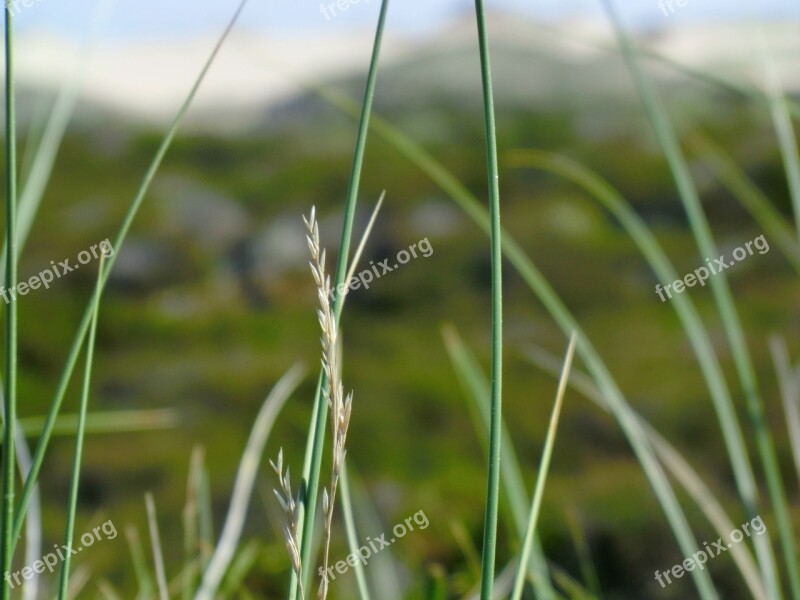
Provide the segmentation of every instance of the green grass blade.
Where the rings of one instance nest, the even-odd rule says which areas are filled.
[[[575,333],[570,340],[558,386],[555,405],[553,409],[539,468],[524,541],[519,560],[520,564],[517,573],[511,598],[515,600],[521,600],[527,573],[527,564],[530,558],[535,533],[544,492],[545,484],[549,470],[561,410],[574,355],[575,343]]]
[[[491,417],[487,485],[487,497],[483,536],[481,600],[491,600],[493,595],[496,553],[496,545],[500,480],[500,453],[502,434],[502,357],[503,344],[502,311],[502,235],[500,217],[500,191],[492,76],[486,18],[483,0],[475,0],[483,94],[487,161],[487,174],[489,178],[490,227],[492,306],[492,368]]]
[[[136,215],[149,190],[153,180],[170,147],[179,127],[207,73],[237,20],[248,0],[241,0],[237,9],[203,67],[158,149],[121,224],[113,246],[115,253],[110,257],[102,274],[103,288],[106,283]],[[15,517],[12,544],[18,539],[25,516],[33,487],[37,480],[59,411],[77,361],[78,355],[89,328],[91,316],[91,303],[85,311],[73,342],[34,454],[33,466],[24,486]]]
[[[581,575],[586,585],[591,596],[598,599],[602,598],[602,592],[598,574],[596,567],[592,559],[590,548],[584,531],[581,526],[579,517],[574,507],[570,507],[566,512],[567,521],[576,551]]]
[[[790,363],[788,352],[784,339],[774,335],[770,340],[770,349],[775,368],[787,423],[795,468],[800,482],[800,379]]]
[[[798,240],[800,240],[800,152],[798,151],[797,138],[794,130],[785,95],[774,67],[768,56],[764,39],[760,36],[760,48],[761,58],[767,74],[767,82],[771,116],[776,133],[787,177],[790,196],[794,212]]]
[[[133,569],[139,588],[139,593],[136,598],[142,599],[151,600],[153,592],[153,579],[148,567],[138,531],[132,526],[127,526],[125,530],[125,534],[132,560]]]
[[[749,520],[760,514],[757,483],[747,451],[747,445],[736,412],[733,400],[710,336],[689,294],[678,294],[670,302],[679,318],[692,347],[709,391],[726,447],[739,494]],[[562,156],[536,151],[519,151],[511,154],[511,165],[538,168],[564,178],[576,184],[597,200],[614,215],[642,253],[659,281],[674,281],[679,278],[676,269],[649,228],[617,190],[593,172],[574,161]],[[764,580],[777,582],[777,569],[768,534],[755,538]]]
[[[721,183],[725,186],[751,215],[775,245],[779,248],[795,270],[800,276],[800,246],[794,236],[793,230],[780,213],[761,190],[749,180],[746,174],[725,151],[725,150],[705,135],[694,133],[687,140],[688,144],[712,170]]]
[[[87,434],[99,434],[128,433],[173,428],[178,426],[180,422],[180,414],[172,408],[160,409],[101,411],[87,414],[85,426]],[[58,417],[52,429],[52,435],[71,435],[76,432],[79,418],[78,414],[65,414]],[[42,416],[22,418],[18,420],[18,429],[27,437],[38,437],[47,418]]]
[[[195,600],[213,600],[235,553],[244,525],[253,489],[266,442],[281,410],[302,379],[304,368],[296,364],[277,382],[269,394],[256,418],[239,465],[227,515],[217,546],[209,563],[204,572],[200,588],[195,596]]]
[[[68,504],[65,537],[65,544],[67,548],[72,548],[75,519],[77,509],[78,495],[86,420],[94,355],[98,319],[102,290],[101,277],[105,259],[101,256],[96,287],[93,300],[91,324],[86,346],[86,358],[79,410],[77,429],[75,438],[76,444]],[[71,553],[67,551],[62,565],[59,588],[59,600],[66,600],[67,596],[71,558]]]
[[[195,586],[196,575],[198,570],[196,565],[200,564],[199,543],[199,491],[202,474],[202,466],[204,458],[204,451],[200,446],[196,446],[192,451],[187,482],[187,492],[182,517],[184,533],[184,567],[183,571],[184,579],[182,583],[182,599],[190,600]]]
[[[25,565],[31,565],[42,556],[42,520],[41,497],[38,484],[34,489],[31,500],[29,514],[26,524],[25,545]],[[15,450],[16,460],[21,477],[24,479],[30,471],[32,461],[31,454],[24,435],[24,430],[21,424],[22,419],[18,419],[16,429],[16,445]],[[40,574],[34,573],[33,577],[27,581],[22,591],[24,600],[35,600],[38,596]],[[4,402],[0,401],[0,417],[4,416]]]
[[[342,504],[342,510],[345,526],[348,544],[351,554],[358,555],[359,543],[356,527],[353,514],[353,509],[350,491],[347,465],[342,468],[340,483],[340,492]],[[359,597],[363,600],[370,600],[370,595],[364,570],[364,567],[360,561],[357,561],[353,568],[359,593]]]
[[[577,322],[545,278],[509,233],[504,231],[502,242],[504,254],[526,283],[537,296],[565,334],[576,331],[580,340],[577,351],[594,376],[602,383],[604,392],[624,433],[629,441],[668,520],[677,541],[684,555],[690,555],[696,551],[697,545],[686,518],[662,469],[655,458],[638,423],[630,419],[622,410],[626,403],[624,396],[598,354],[580,328]],[[392,126],[385,120],[375,117],[371,126],[376,133],[425,173],[450,196],[463,211],[487,234],[491,231],[490,219],[486,211],[466,187],[429,153],[398,129]],[[707,572],[694,570],[691,574],[703,599],[717,598]],[[352,103],[329,91],[325,91],[320,94],[345,112],[352,114]]]
[[[371,589],[375,590],[375,596],[381,600],[400,600],[402,588],[400,574],[390,551],[376,553],[369,560],[369,582]],[[348,469],[348,482],[352,497],[354,510],[353,514],[357,515],[362,531],[376,532],[385,531],[374,505],[358,476],[358,472],[349,464]]]
[[[738,527],[730,517],[711,489],[706,484],[704,480],[673,445],[656,431],[642,416],[629,407],[630,416],[638,420],[662,463],[694,501],[720,538],[724,538]],[[729,550],[753,597],[759,600],[764,600],[768,598],[759,570],[749,549],[746,544],[735,544]],[[592,378],[576,369],[573,369],[569,385],[594,403],[604,411],[611,412],[603,395],[593,383]],[[560,376],[561,360],[536,349],[527,355],[534,365],[556,378]]]
[[[2,511],[0,518],[0,561],[3,573],[11,572],[14,552],[14,536],[13,527],[15,512],[14,502],[16,482],[15,463],[15,450],[17,411],[16,401],[17,375],[17,304],[13,301],[5,305],[4,350],[4,416],[3,429],[4,449],[2,457]],[[6,182],[5,199],[6,254],[4,285],[8,291],[17,284],[17,181],[15,92],[14,85],[13,22],[12,11],[4,9],[5,19],[5,168]],[[2,587],[2,600],[10,599],[10,587],[4,583]]]
[[[771,434],[767,426],[757,379],[745,337],[725,273],[719,273],[710,279],[710,285],[728,340],[744,395],[748,416],[754,429],[758,454],[765,472],[769,495],[775,515],[781,548],[793,598],[800,598],[800,575],[792,525],[785,491]],[[688,166],[666,110],[652,85],[640,67],[627,35],[610,0],[603,0],[622,47],[624,56],[660,145],[671,170],[688,218],[691,229],[702,255],[706,257],[718,257],[719,253]],[[780,591],[775,581],[767,581],[769,592],[779,597]]]
[[[478,431],[488,450],[488,440],[491,420],[490,411],[491,389],[476,359],[453,327],[445,326],[442,331],[445,347],[466,394],[471,401],[469,406]],[[504,425],[502,434],[504,442],[501,446],[501,480],[505,497],[509,507],[509,513],[513,528],[520,540],[524,539],[526,530],[528,499],[521,468],[508,432]],[[527,568],[535,575],[537,597],[543,600],[555,598],[555,592],[551,585],[545,556],[536,537],[534,549]]]
[[[382,0],[373,46],[361,112],[348,190],[333,289],[338,290],[345,280],[347,270],[355,211],[357,203],[370,120],[377,79],[378,67],[389,1]],[[321,372],[315,394],[315,405],[309,430],[309,444],[303,467],[304,496],[301,500],[298,524],[298,535],[301,541],[302,584],[304,589],[309,589],[310,577],[313,570],[310,565],[313,540],[313,533],[319,490],[319,481],[325,437],[328,406],[323,397],[324,376]],[[295,599],[299,592],[296,574],[292,573],[288,598]],[[333,303],[333,312],[337,322],[341,317],[341,298],[336,294]]]
[[[165,567],[162,548],[160,538],[155,502],[152,493],[148,492],[145,497],[148,524],[156,576],[156,582],[160,600],[169,600],[169,594]]]

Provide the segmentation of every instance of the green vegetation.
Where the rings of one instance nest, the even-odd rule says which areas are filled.
[[[5,307],[3,566],[27,564],[63,537],[67,543],[110,518],[124,534],[62,564],[60,585],[46,572],[39,581],[40,596],[310,598],[316,595],[318,571],[422,508],[431,523],[331,584],[329,598],[798,598],[796,457],[800,455],[794,339],[799,256],[793,216],[799,174],[792,121],[797,105],[774,89],[768,96],[678,67],[684,86],[724,93],[726,110],[677,130],[638,50],[615,23],[655,144],[643,121],[627,120],[634,104],[605,105],[601,98],[592,109],[538,103],[533,108],[496,108],[482,2],[476,1],[484,110],[435,99],[424,113],[382,99],[377,83],[388,2],[383,0],[361,103],[353,104],[349,85],[307,88],[302,117],[232,138],[178,127],[245,3],[242,1],[165,135],[127,123],[64,130],[69,94],[58,99],[49,123],[27,123],[20,138],[35,153],[24,162],[17,229],[15,176],[7,176],[5,286],[117,230],[114,256]],[[395,256],[418,240],[429,239],[434,253],[397,268],[345,298],[335,296],[323,325],[324,373],[302,380],[298,360],[316,369],[320,358],[317,291],[349,281],[348,273]],[[666,304],[652,290],[763,232],[776,251],[748,259]],[[767,530],[662,589],[652,576],[758,516]],[[316,205],[315,273],[323,272],[320,247],[336,257],[330,285],[309,278],[302,215]],[[10,18],[6,38],[6,173],[17,173]],[[354,389],[351,421],[348,401],[339,407],[328,388],[339,363],[348,389]],[[336,426],[346,405],[347,470],[343,436],[326,445],[330,401]],[[317,510],[325,456],[334,465],[326,502]],[[695,100],[692,114],[710,114],[719,98]],[[72,374],[85,350],[83,385],[72,385]],[[279,456],[274,477],[262,457]],[[25,466],[26,435],[36,449]]]

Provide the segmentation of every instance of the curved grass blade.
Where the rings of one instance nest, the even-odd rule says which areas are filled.
[[[594,376],[600,381],[623,431],[629,441],[668,520],[683,555],[691,555],[696,549],[697,545],[685,516],[671,487],[644,436],[638,423],[632,420],[622,410],[627,403],[622,393],[597,352],[585,336],[574,317],[568,310],[543,275],[508,232],[504,232],[502,242],[505,256],[540,300],[565,334],[576,331],[580,341],[577,351]],[[376,116],[372,119],[371,126],[376,133],[425,173],[454,200],[463,211],[486,233],[491,231],[490,219],[485,210],[469,190],[429,153],[398,129]],[[695,570],[691,574],[703,599],[717,598],[708,573]],[[326,89],[320,94],[348,114],[352,114],[351,103]]]
[[[483,0],[475,0],[483,93],[487,165],[487,174],[489,178],[490,228],[491,259],[492,319],[491,421],[490,425],[486,512],[484,522],[482,557],[482,573],[481,594],[482,600],[491,600],[493,594],[496,552],[496,544],[499,503],[501,444],[502,434],[502,363],[503,358],[502,299],[502,236],[500,210],[499,174],[491,65],[485,10]]]
[[[119,229],[113,247],[115,252],[108,260],[106,267],[102,272],[102,284],[104,288],[132,224],[156,174],[168,151],[180,125],[212,64],[246,4],[249,0],[241,0],[234,14],[200,72],[191,89],[159,147],[146,173]],[[37,480],[56,420],[65,394],[73,373],[81,347],[88,331],[91,317],[91,303],[85,311],[72,345],[37,446],[34,455],[33,466],[24,486],[13,523],[14,529],[12,540],[12,547],[18,538],[27,510],[31,492]]]
[[[725,274],[721,272],[710,279],[710,285],[729,344],[745,399],[747,413],[754,429],[758,454],[766,475],[768,492],[775,515],[780,543],[793,598],[800,598],[800,575],[792,525],[784,487],[771,434],[767,426],[757,378],[739,316]],[[719,253],[687,163],[666,110],[652,85],[639,65],[628,36],[610,0],[602,0],[623,49],[623,54],[659,143],[671,170],[688,218],[691,229],[701,254],[707,257],[718,257]],[[767,583],[770,594],[779,598],[780,591],[778,582],[770,578]]]
[[[703,478],[695,471],[678,450],[633,409],[629,408],[631,416],[638,420],[662,463],[694,501],[719,536],[723,538],[729,535],[737,527],[713,492],[706,484]],[[764,600],[768,598],[758,567],[748,547],[744,544],[735,544],[730,549],[731,555],[754,598]],[[607,413],[611,412],[608,404],[590,376],[574,368],[568,384]],[[560,375],[561,363],[559,358],[536,348],[527,354],[532,364],[556,378]]]
[[[687,139],[688,144],[712,170],[721,183],[728,189],[765,232],[769,238],[781,251],[800,276],[800,246],[794,236],[794,232],[780,213],[761,190],[748,178],[746,174],[724,150],[707,136],[699,133],[693,133]]]
[[[679,318],[697,359],[707,386],[721,429],[738,490],[749,520],[759,515],[759,502],[757,485],[743,434],[723,371],[709,334],[689,294],[678,294],[670,301]],[[598,201],[614,215],[637,246],[660,281],[674,281],[679,279],[676,269],[649,228],[617,190],[594,173],[580,164],[565,157],[537,151],[517,151],[510,155],[512,165],[539,168],[575,183]],[[768,534],[755,538],[764,580],[777,582],[777,569]]]
[[[761,56],[761,60],[764,65],[767,76],[767,96],[769,100],[773,125],[775,129],[788,182],[789,193],[794,211],[798,240],[800,240],[800,152],[798,151],[797,140],[790,115],[785,95],[774,67],[769,58],[763,34],[759,36],[759,48]]]
[[[74,535],[74,526],[77,506],[83,450],[86,428],[86,418],[87,414],[98,319],[102,289],[101,277],[104,264],[104,255],[101,255],[96,287],[93,300],[91,324],[86,346],[86,360],[75,439],[76,443],[67,512],[67,521],[65,535],[65,544],[68,549],[72,547]],[[61,570],[58,600],[66,600],[67,596],[71,558],[71,552],[66,552]]]
[[[545,484],[549,470],[561,410],[574,355],[575,343],[575,334],[573,333],[570,340],[559,381],[555,405],[553,409],[544,447],[542,454],[531,506],[530,514],[519,561],[520,565],[518,569],[513,591],[511,596],[512,600],[520,600],[523,592],[527,570],[526,566],[530,558],[535,533],[544,492]]]
[[[242,532],[254,484],[264,447],[280,411],[301,381],[305,369],[300,365],[295,365],[278,381],[266,399],[255,421],[239,465],[227,515],[220,538],[210,562],[204,572],[200,588],[194,596],[195,600],[213,600],[234,555]]]
[[[488,442],[488,434],[490,423],[490,387],[477,361],[453,327],[447,326],[442,329],[442,334],[449,357],[468,397],[472,402],[467,406],[475,408],[471,412],[483,442]],[[520,466],[508,430],[503,426],[503,442],[501,446],[501,478],[514,530],[521,540],[525,540],[529,502]],[[546,560],[537,536],[527,565],[528,571],[532,574],[537,598],[552,600],[556,595],[551,583]]]
[[[795,467],[800,482],[800,379],[790,363],[785,341],[776,335],[770,339],[770,350],[775,367],[785,413]]]

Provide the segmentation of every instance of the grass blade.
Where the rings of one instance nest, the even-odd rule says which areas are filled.
[[[212,600],[234,556],[244,525],[253,488],[265,445],[273,426],[281,410],[302,379],[304,368],[296,364],[278,381],[266,399],[255,421],[239,465],[227,515],[219,540],[210,562],[203,575],[201,587],[195,596],[195,600]]]
[[[770,350],[775,367],[787,422],[795,467],[800,482],[800,381],[795,371],[791,366],[785,341],[776,335],[770,339]]]
[[[492,317],[492,370],[491,415],[487,485],[487,497],[483,536],[481,600],[491,600],[493,594],[500,481],[500,452],[502,436],[502,358],[503,340],[502,317],[502,236],[500,217],[500,201],[499,176],[491,64],[485,11],[483,0],[475,0],[483,94],[490,210],[491,229],[490,233],[491,255]]]
[[[570,339],[559,382],[555,405],[553,409],[539,468],[527,528],[519,561],[520,562],[511,597],[514,600],[520,600],[522,596],[527,570],[526,566],[529,560],[544,492],[545,483],[549,470],[561,410],[574,355],[575,343],[575,335],[574,332]]]
[[[734,196],[750,214],[785,256],[795,270],[800,276],[800,246],[794,236],[794,232],[779,212],[760,189],[748,179],[747,175],[721,147],[705,135],[694,133],[687,140],[690,147],[699,154],[704,162],[712,169],[719,180]]]
[[[472,402],[469,406],[474,406],[473,418],[476,422],[476,427],[488,445],[488,433],[490,425],[490,387],[477,361],[453,327],[444,327],[442,333],[448,354],[468,397]],[[504,442],[501,446],[501,479],[513,526],[520,540],[524,540],[526,531],[529,502],[520,466],[507,429],[503,426],[503,438]],[[548,600],[556,597],[551,585],[546,561],[536,536],[534,546],[528,566],[534,577],[537,597]]]
[[[150,600],[153,593],[153,587],[152,576],[147,567],[147,563],[141,543],[140,537],[137,529],[132,526],[127,526],[125,530],[125,534],[132,560],[133,569],[139,588],[139,593],[136,598]]]
[[[15,540],[13,528],[15,511],[14,503],[16,482],[15,463],[15,452],[17,409],[17,307],[15,302],[8,302],[5,307],[4,348],[4,387],[3,391],[4,409],[3,436],[4,444],[1,467],[2,475],[2,507],[0,531],[0,561],[3,573],[11,572]],[[11,10],[4,10],[5,18],[5,147],[6,156],[5,163],[6,186],[5,199],[6,253],[4,285],[7,291],[15,287],[17,279],[17,179],[15,91],[14,86],[13,19]],[[10,586],[3,584],[2,600],[10,599]]]
[[[89,334],[86,347],[86,359],[76,435],[75,437],[76,443],[73,466],[72,478],[68,503],[67,521],[65,535],[65,544],[67,548],[72,548],[79,487],[86,419],[88,405],[98,318],[102,290],[101,277],[104,261],[102,254],[98,272],[98,277],[93,301],[92,316]],[[59,590],[59,600],[66,600],[68,587],[71,558],[71,553],[67,551],[62,565]]]
[[[777,74],[767,52],[765,41],[762,34],[759,38],[759,49],[767,77],[767,95],[769,99],[772,119],[776,132],[784,166],[787,176],[789,191],[794,211],[798,240],[800,240],[800,155],[798,151],[797,140],[784,93]]]
[[[174,428],[179,425],[179,413],[173,409],[161,409],[102,411],[87,414],[85,426],[87,434],[99,434],[126,433]],[[52,429],[52,435],[72,435],[76,432],[79,416],[75,414],[66,414],[58,417]],[[18,420],[18,430],[27,437],[38,437],[47,417],[24,417]]]
[[[309,441],[303,467],[304,496],[301,501],[297,531],[301,541],[301,563],[303,567],[302,583],[304,589],[309,589],[311,570],[310,566],[313,541],[313,532],[319,492],[319,482],[326,427],[328,408],[322,393],[325,384],[324,375],[320,372],[309,431]],[[389,0],[382,0],[380,12],[374,40],[361,113],[349,184],[335,277],[334,289],[339,289],[346,276],[354,218],[360,184],[363,163],[377,77],[378,66]],[[297,577],[293,572],[290,582],[289,598],[296,599],[299,591]],[[341,299],[335,294],[333,304],[333,312],[336,322],[341,318]]]
[[[675,295],[671,303],[679,318],[696,357],[707,386],[721,429],[739,494],[749,519],[760,515],[757,483],[747,451],[747,445],[736,412],[733,400],[710,336],[690,296],[686,295]],[[535,167],[562,177],[576,184],[600,202],[619,221],[647,261],[659,281],[673,281],[679,278],[676,269],[649,228],[617,190],[594,173],[580,164],[565,157],[537,151],[518,151],[511,155],[513,165]],[[777,577],[777,570],[768,535],[755,538],[764,580]]]
[[[592,373],[603,386],[603,391],[626,437],[629,441],[668,520],[683,555],[690,555],[696,551],[697,545],[685,516],[671,487],[644,436],[638,423],[630,418],[623,410],[627,404],[624,396],[598,354],[580,328],[577,322],[545,278],[515,240],[504,230],[502,241],[503,253],[522,278],[540,300],[565,334],[576,331],[580,341],[576,350]],[[491,231],[490,218],[480,203],[460,181],[429,153],[398,129],[378,117],[374,117],[371,126],[376,133],[425,173],[454,200],[459,207],[486,233]],[[701,598],[716,598],[708,573],[695,570],[691,574],[701,591]],[[352,103],[325,89],[320,94],[348,114],[352,114]]]
[[[757,450],[766,475],[768,491],[775,515],[781,548],[793,598],[800,598],[800,578],[792,524],[783,483],[771,434],[767,427],[757,379],[745,337],[725,273],[720,273],[710,279],[710,285],[726,334],[743,391],[748,415],[755,432]],[[646,77],[639,65],[627,35],[610,0],[603,1],[623,49],[624,56],[660,145],[671,170],[688,218],[692,232],[702,255],[716,258],[719,253],[701,204],[699,195],[677,137],[667,113],[650,81]],[[766,583],[771,596],[780,597],[780,583],[771,577]]]
[[[235,12],[199,74],[161,143],[143,179],[120,227],[113,245],[115,252],[108,260],[106,267],[102,272],[102,283],[104,287],[133,222],[159,168],[177,133],[178,128],[188,110],[212,64],[246,4],[248,0],[241,0]],[[78,355],[88,331],[92,311],[91,304],[86,308],[71,348],[36,448],[31,471],[25,482],[15,516],[12,546],[18,539],[28,506],[32,489],[37,480],[59,411],[77,361]]]
[[[169,594],[163,556],[160,539],[155,503],[152,493],[148,492],[145,497],[146,506],[153,557],[160,600],[169,600]]]
[[[342,469],[340,485],[340,489],[342,504],[342,508],[348,544],[351,554],[358,555],[359,543],[354,517],[349,485],[348,478],[348,470],[346,464]],[[370,595],[363,566],[360,561],[356,561],[356,563],[353,567],[355,574],[359,596],[363,600],[370,600]]]
[[[719,536],[724,538],[737,528],[713,492],[706,484],[704,478],[697,473],[675,447],[659,433],[640,415],[636,411],[629,407],[630,416],[638,420],[648,439],[663,464],[694,501]],[[766,600],[767,596],[761,576],[749,548],[744,544],[735,544],[730,549],[731,555],[754,598],[761,600]],[[573,368],[569,385],[606,412],[611,411],[603,395],[595,385],[591,377]],[[556,378],[560,377],[561,363],[560,359],[537,348],[528,353],[528,357],[534,365]]]

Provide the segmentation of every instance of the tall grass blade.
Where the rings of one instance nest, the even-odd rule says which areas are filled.
[[[581,525],[579,517],[574,507],[569,507],[566,512],[567,521],[576,551],[580,570],[582,578],[590,593],[594,597],[598,599],[602,598],[602,591],[597,570],[591,556],[589,545],[584,531]]]
[[[720,181],[752,216],[768,237],[781,251],[800,276],[800,246],[794,236],[794,231],[764,193],[754,183],[749,180],[746,174],[722,148],[707,136],[697,133],[688,136],[687,143],[712,170]]]
[[[148,568],[140,537],[137,528],[128,525],[125,529],[125,535],[131,556],[134,574],[138,583],[139,591],[136,599],[142,599],[151,600],[154,588],[152,576]]]
[[[738,491],[749,519],[759,516],[758,491],[744,436],[736,412],[733,400],[710,336],[689,294],[678,294],[670,301],[679,318],[692,347],[709,391],[725,443]],[[648,226],[616,189],[587,168],[565,157],[538,151],[515,151],[510,155],[512,165],[539,168],[575,183],[598,201],[614,215],[642,253],[659,281],[676,281],[679,277],[677,271]],[[777,569],[768,534],[755,538],[764,580],[777,581]]]
[[[309,441],[303,467],[304,496],[301,501],[297,531],[301,541],[301,562],[303,566],[302,583],[304,589],[309,589],[311,571],[311,554],[313,542],[313,532],[319,492],[319,482],[328,413],[328,407],[322,392],[325,385],[324,374],[320,372],[309,431]],[[360,118],[344,214],[339,252],[335,274],[334,289],[338,289],[344,283],[347,270],[354,218],[360,185],[361,175],[377,78],[378,66],[389,0],[382,0],[373,46]],[[296,598],[299,591],[297,577],[293,572],[290,582],[289,598]],[[338,322],[341,315],[341,299],[335,294],[333,304],[334,319]]]
[[[195,596],[195,600],[212,600],[235,554],[244,525],[253,488],[265,445],[274,424],[281,410],[302,379],[304,368],[300,365],[295,365],[278,381],[266,399],[255,421],[239,466],[227,515],[218,544],[202,578],[201,586]]]
[[[702,476],[698,474],[676,448],[632,408],[628,408],[632,417],[638,420],[662,463],[689,495],[721,538],[725,538],[737,527]],[[753,597],[762,600],[767,600],[767,595],[759,570],[751,553],[746,544],[735,544],[729,550]],[[569,385],[607,413],[611,411],[603,395],[596,386],[589,375],[573,368]],[[533,348],[527,354],[532,364],[556,378],[560,377],[561,359],[538,348]]]
[[[11,571],[14,552],[14,536],[13,527],[15,510],[14,503],[16,482],[15,465],[15,454],[17,407],[17,302],[8,302],[5,307],[4,348],[4,387],[3,391],[4,407],[3,437],[4,443],[1,468],[2,475],[2,512],[0,516],[0,562],[3,574]],[[4,285],[7,290],[15,288],[17,280],[17,169],[16,146],[16,111],[15,107],[13,18],[11,10],[4,10],[5,22],[5,172],[6,180],[5,203],[6,253]],[[4,583],[2,587],[2,600],[10,599],[10,587]]]
[[[25,545],[25,565],[31,565],[42,556],[42,521],[41,498],[38,484],[33,490],[28,518],[26,522]],[[21,477],[24,479],[30,471],[32,460],[29,448],[26,441],[21,421],[18,419],[16,430],[16,444],[15,451],[17,464]],[[24,600],[34,600],[38,597],[39,574],[34,571],[32,578],[27,580],[22,592]],[[0,401],[0,416],[4,417],[4,402]]]
[[[797,140],[783,89],[773,64],[768,55],[766,44],[762,33],[759,37],[759,47],[761,60],[764,65],[767,78],[767,93],[770,103],[772,121],[775,128],[787,177],[790,196],[794,212],[798,241],[800,241],[800,153],[798,149]]]
[[[199,74],[161,143],[140,185],[119,229],[113,245],[115,252],[109,259],[102,273],[102,283],[104,287],[139,209],[150,188],[151,184],[173,141],[179,126],[188,110],[212,64],[246,4],[248,0],[241,0],[235,12]],[[78,355],[89,328],[92,311],[91,300],[85,311],[69,353],[34,454],[33,467],[25,482],[14,520],[13,544],[19,536],[33,488],[37,480],[59,411],[77,361]]]
[[[468,397],[472,402],[468,405],[475,408],[472,412],[478,430],[488,445],[488,434],[490,426],[490,387],[476,359],[453,327],[447,326],[441,331],[449,357]],[[503,426],[503,443],[501,447],[501,480],[514,530],[521,541],[525,539],[529,502],[520,466],[508,430]],[[546,559],[536,536],[534,546],[527,568],[534,576],[537,597],[543,599],[555,599],[555,592],[551,586]]]
[[[540,300],[565,334],[575,331],[580,341],[576,350],[596,378],[602,383],[604,392],[624,433],[629,441],[664,511],[683,554],[690,555],[696,551],[697,545],[685,516],[638,423],[630,419],[622,410],[626,403],[624,396],[600,357],[579,326],[574,317],[568,310],[545,278],[514,239],[504,230],[502,241],[505,256]],[[449,195],[464,212],[487,234],[491,231],[490,218],[481,204],[458,179],[431,155],[398,129],[392,126],[385,120],[375,117],[372,121],[373,130],[426,174]],[[717,597],[707,572],[695,570],[691,574],[703,599]],[[347,113],[351,113],[351,103],[329,91],[325,91],[323,96]]]
[[[575,343],[575,334],[573,333],[569,343],[558,386],[555,405],[553,409],[539,468],[526,532],[519,560],[520,564],[515,581],[513,591],[511,596],[512,600],[520,600],[523,593],[527,570],[526,566],[530,557],[540,509],[544,493],[545,484],[549,470],[561,410],[574,355]]]
[[[199,543],[199,489],[201,484],[202,468],[204,457],[204,451],[200,446],[196,446],[192,452],[187,483],[187,495],[182,516],[184,533],[184,580],[182,586],[182,596],[184,600],[190,600],[194,589],[197,569],[196,565],[200,564]]]
[[[161,544],[156,511],[156,507],[152,493],[148,492],[145,496],[145,500],[148,520],[148,524],[155,568],[157,586],[160,600],[169,600],[169,594],[162,548]]]
[[[483,536],[481,596],[483,600],[491,600],[494,583],[500,480],[500,452],[502,436],[502,357],[503,343],[502,312],[502,234],[501,227],[499,177],[491,63],[484,5],[483,0],[475,0],[483,93],[485,128],[491,228],[490,234],[491,254],[492,318],[492,371],[491,415],[487,485],[487,497]]]
[[[800,482],[800,379],[796,370],[792,368],[785,342],[782,338],[773,335],[770,341],[770,350],[775,367],[788,428],[794,464]]]
[[[342,468],[341,479],[341,486],[340,490],[342,503],[342,508],[348,545],[351,554],[358,555],[359,546],[360,546],[354,517],[348,477],[348,470],[346,465]],[[366,578],[364,567],[360,561],[357,561],[353,568],[355,575],[359,597],[363,600],[368,600],[371,598]]]
[[[783,483],[771,434],[767,426],[756,375],[740,320],[724,273],[719,273],[710,279],[709,284],[723,324],[745,398],[747,413],[755,432],[757,450],[766,475],[767,487],[775,515],[780,543],[793,598],[800,598],[800,574],[795,546],[793,529]],[[671,170],[688,218],[692,232],[702,255],[706,257],[716,257],[720,255],[701,204],[698,192],[667,112],[651,83],[640,68],[629,39],[614,8],[611,0],[602,0],[616,31],[625,59],[663,152]],[[771,578],[766,582],[770,594],[780,597],[779,582]]]
[[[81,395],[75,443],[76,443],[67,512],[67,521],[65,535],[65,546],[72,549],[75,519],[76,515],[85,430],[95,346],[97,326],[102,289],[101,276],[105,258],[101,255],[97,281],[93,301],[92,316],[89,334],[86,346],[86,360]],[[59,589],[59,600],[66,600],[67,595],[71,558],[71,552],[67,552],[62,565]]]

